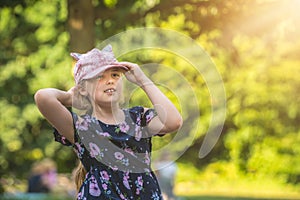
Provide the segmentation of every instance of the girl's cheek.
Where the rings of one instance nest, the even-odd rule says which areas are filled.
[[[119,81],[117,85],[118,91],[119,89],[122,93],[123,89],[123,82],[121,81]]]

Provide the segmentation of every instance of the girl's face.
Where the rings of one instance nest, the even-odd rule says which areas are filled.
[[[105,71],[96,78],[91,80],[93,85],[89,93],[94,102],[99,105],[107,105],[107,106],[119,103],[121,96],[123,88],[122,79],[123,74],[123,70],[119,68],[112,68]]]

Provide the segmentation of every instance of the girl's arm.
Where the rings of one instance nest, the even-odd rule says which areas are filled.
[[[72,115],[71,114],[66,107],[70,107],[72,104],[72,96],[71,92],[68,92],[56,89],[50,88],[45,89],[41,89],[37,91],[34,97],[38,108],[42,114],[49,122],[53,126],[58,130],[58,132],[68,139],[72,143],[74,143],[74,131]]]
[[[158,117],[153,118],[148,125],[148,128],[151,132],[163,134],[175,131],[181,127],[182,123],[182,118],[180,114],[174,105],[159,89],[143,72],[138,65],[133,63],[127,62],[119,62],[127,67],[128,67],[129,71],[125,73],[126,78],[130,81],[140,86],[145,92],[149,98],[153,105],[157,113]]]

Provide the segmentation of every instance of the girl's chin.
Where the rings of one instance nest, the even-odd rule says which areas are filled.
[[[112,97],[110,98],[105,98],[105,101],[104,99],[100,99],[102,100],[95,102],[100,105],[105,105],[110,104],[111,105],[115,104],[119,104],[120,100],[119,98],[115,97],[116,98]]]

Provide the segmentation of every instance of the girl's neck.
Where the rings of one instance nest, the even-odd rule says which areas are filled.
[[[96,106],[92,115],[101,121],[108,124],[117,124],[122,122],[125,120],[125,116],[123,111],[122,110],[119,106],[109,107],[103,107],[97,106],[97,108]]]

